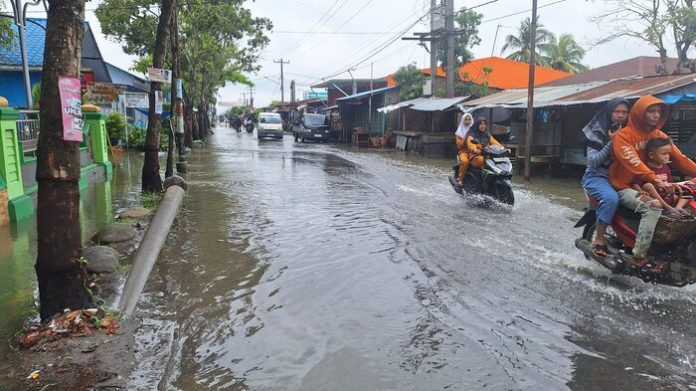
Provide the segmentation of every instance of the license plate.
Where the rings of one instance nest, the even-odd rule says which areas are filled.
[[[315,134],[315,138],[316,137],[320,138],[324,136],[320,134]]]
[[[506,158],[493,158],[493,161],[496,163],[505,163],[509,160]]]

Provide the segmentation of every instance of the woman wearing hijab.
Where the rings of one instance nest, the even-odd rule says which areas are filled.
[[[463,186],[463,181],[469,165],[476,167],[482,167],[484,163],[484,158],[482,154],[483,148],[491,145],[502,146],[489,132],[487,122],[484,118],[479,117],[469,130],[465,139],[466,149],[466,154],[460,154],[459,178],[458,182],[460,186]],[[464,160],[461,155],[466,155]]]
[[[460,187],[463,185],[464,177],[466,173],[466,167],[468,164],[468,150],[466,140],[467,135],[472,126],[474,121],[473,116],[469,113],[465,113],[462,117],[459,125],[455,133],[456,139],[456,144],[460,161],[459,171],[457,181]],[[466,165],[463,163],[466,162]]]
[[[614,98],[583,128],[583,135],[585,139],[587,155],[587,167],[582,180],[582,185],[586,192],[598,201],[595,239],[592,244],[595,255],[602,257],[608,255],[608,250],[604,236],[607,227],[612,221],[619,204],[619,197],[609,181],[609,167],[612,161],[612,152],[614,135],[625,126],[629,113],[630,104],[625,98]]]

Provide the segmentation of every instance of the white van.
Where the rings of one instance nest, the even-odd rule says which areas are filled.
[[[260,139],[266,137],[270,137],[278,139],[282,139],[283,135],[282,120],[280,114],[276,113],[271,113],[265,112],[259,114],[259,121],[257,127],[257,137]]]

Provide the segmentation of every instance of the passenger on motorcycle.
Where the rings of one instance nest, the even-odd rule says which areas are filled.
[[[473,116],[469,113],[464,113],[460,121],[460,123],[455,133],[455,137],[457,149],[459,157],[462,162],[468,159],[468,152],[466,142],[466,138],[468,133],[472,126],[474,121]],[[460,165],[459,172],[457,178],[457,182],[461,188],[462,187],[465,174],[466,174],[466,167],[462,170],[462,165]]]
[[[460,153],[459,183],[461,187],[469,165],[480,168],[484,165],[484,158],[482,154],[484,148],[491,145],[502,146],[489,132],[487,122],[484,118],[480,117],[474,123],[472,127],[469,131],[465,139],[466,145],[466,153]]]
[[[628,126],[617,133],[613,140],[612,147],[614,158],[609,169],[609,178],[612,185],[619,193],[620,204],[636,212],[641,214],[639,226],[633,251],[633,257],[634,265],[648,271],[654,271],[660,268],[647,260],[647,252],[651,244],[655,228],[661,214],[661,206],[659,202],[630,187],[635,177],[671,191],[673,185],[661,179],[643,163],[647,158],[646,144],[650,139],[658,137],[669,138],[666,134],[660,130],[666,123],[668,118],[668,106],[661,100],[653,96],[644,96],[635,103],[629,114]],[[675,145],[670,155],[670,159],[676,169],[689,176],[696,176],[696,164],[681,153]]]
[[[619,196],[609,182],[608,171],[612,158],[612,141],[617,131],[625,126],[627,121],[630,107],[629,102],[623,98],[614,98],[603,109],[599,111],[583,129],[583,134],[586,146],[587,167],[581,182],[587,194],[596,199],[598,203],[596,211],[596,234],[592,244],[595,255],[602,257],[606,256],[609,251],[606,244],[605,236],[606,229],[613,219],[619,204]]]
[[[669,164],[673,145],[669,138],[651,138],[646,145],[648,160],[644,162],[660,179],[669,183],[673,183],[673,177],[671,173],[671,168]],[[671,216],[690,215],[684,208],[688,203],[688,199],[678,197],[675,192],[667,192],[662,189],[658,190],[652,183],[646,182],[640,178],[636,178],[632,187],[640,192],[644,192],[660,202],[663,209],[663,213]]]

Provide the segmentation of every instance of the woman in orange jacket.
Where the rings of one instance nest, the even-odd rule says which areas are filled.
[[[466,138],[468,133],[472,126],[474,121],[473,116],[469,113],[465,113],[462,117],[459,125],[455,133],[455,137],[458,154],[461,162],[468,161],[468,151],[466,142]],[[462,165],[460,165],[459,173],[457,179],[458,184],[462,186],[465,173],[467,172],[465,167],[462,175]]]
[[[480,117],[474,122],[465,139],[466,153],[460,153],[460,160],[458,184],[462,187],[469,164],[479,168],[484,165],[484,158],[482,154],[483,148],[491,145],[502,146],[489,132],[487,122],[484,118]]]

